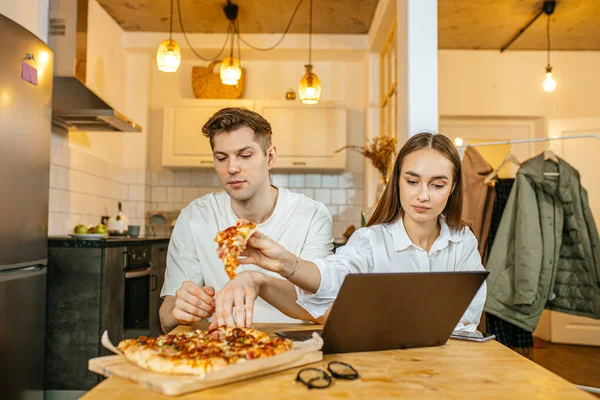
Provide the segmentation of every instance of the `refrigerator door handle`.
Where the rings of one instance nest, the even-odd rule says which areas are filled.
[[[0,282],[10,281],[10,280],[36,276],[36,275],[45,274],[46,270],[45,266],[41,266],[37,265],[39,266],[34,266],[12,270],[4,271],[0,271]]]
[[[43,259],[39,260],[35,260],[27,262],[20,263],[14,264],[10,264],[0,265],[0,271],[10,270],[21,269],[24,267],[34,266],[35,265],[39,265],[46,266],[48,262],[47,263],[47,259]]]

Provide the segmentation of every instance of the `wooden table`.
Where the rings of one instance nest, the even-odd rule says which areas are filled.
[[[496,342],[478,343],[449,340],[445,346],[403,350],[325,355],[323,361],[309,366],[326,368],[328,361],[337,360],[351,364],[360,372],[360,379],[355,381],[335,380],[330,388],[308,390],[303,384],[294,382],[300,367],[270,375],[177,397],[167,397],[143,388],[137,384],[120,378],[109,378],[97,385],[82,398],[86,400],[105,399],[118,400],[143,399],[147,400],[162,399],[261,399],[335,399],[346,398],[359,399],[382,398],[427,399],[463,399],[467,398],[488,399],[508,398],[523,399],[596,399],[591,395],[581,390],[565,380]],[[271,333],[284,329],[314,328],[314,325],[276,324],[256,324],[255,328]],[[206,324],[200,323],[192,326],[180,326],[172,332],[186,332],[192,329],[206,329]]]

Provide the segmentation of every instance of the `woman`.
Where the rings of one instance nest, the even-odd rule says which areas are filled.
[[[356,231],[345,246],[340,248],[337,253],[326,258],[312,262],[300,259],[258,231],[250,239],[241,264],[252,264],[279,274],[287,280],[262,277],[260,273],[240,274],[240,280],[245,282],[236,288],[236,282],[217,296],[217,305],[213,325],[233,325],[234,306],[238,326],[249,325],[254,294],[259,295],[289,316],[323,323],[347,273],[408,272],[427,272],[483,270],[475,236],[462,221],[462,178],[460,157],[454,144],[445,136],[421,133],[410,138],[401,149],[396,160],[392,176],[367,226]],[[455,329],[474,331],[478,325],[485,301],[486,289],[483,284]]]

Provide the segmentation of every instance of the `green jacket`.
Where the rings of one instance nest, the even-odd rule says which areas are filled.
[[[586,190],[581,186],[579,172],[562,160],[557,164],[540,155],[525,162],[519,170],[500,223],[487,265],[490,274],[487,281],[488,293],[485,307],[486,311],[531,332],[535,330],[542,312],[546,308],[580,316],[600,318],[600,239],[590,209]]]

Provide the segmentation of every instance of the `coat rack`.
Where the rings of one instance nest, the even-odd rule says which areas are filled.
[[[592,138],[600,140],[600,135],[592,134],[585,134],[581,135],[566,136],[554,137],[539,138],[527,139],[519,139],[499,141],[487,142],[483,142],[458,146],[456,147],[460,150],[464,150],[468,147],[477,147],[486,146],[514,144],[524,143],[545,142],[557,140],[579,139],[586,138]]]

